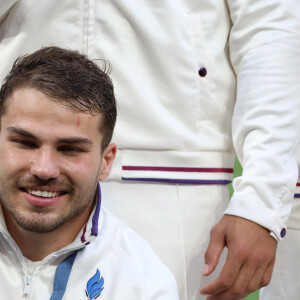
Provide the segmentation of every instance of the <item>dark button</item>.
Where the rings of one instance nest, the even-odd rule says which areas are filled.
[[[282,239],[286,234],[286,229],[284,228],[282,228],[280,235]]]
[[[200,68],[198,72],[199,76],[201,77],[205,77],[207,74],[207,69],[204,67],[200,67]]]

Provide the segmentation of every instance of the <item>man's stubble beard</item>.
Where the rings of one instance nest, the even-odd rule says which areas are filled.
[[[28,181],[22,180],[17,180],[12,184],[7,183],[0,177],[0,199],[3,209],[12,217],[16,224],[25,230],[38,233],[48,233],[57,229],[65,224],[72,219],[80,215],[90,204],[95,199],[96,193],[97,179],[93,186],[88,189],[87,193],[84,191],[75,196],[73,185],[71,183],[65,184],[68,193],[64,197],[68,196],[68,202],[70,202],[68,212],[64,211],[55,211],[55,215],[51,216],[52,207],[31,207],[25,211],[20,211],[14,203],[9,201],[10,195],[16,194],[13,192],[21,192],[18,187],[23,183],[28,183]],[[34,180],[28,180],[31,184]],[[61,201],[66,201],[66,199],[62,199]],[[42,184],[36,184],[40,186]]]
[[[50,209],[43,207],[32,207],[30,213],[10,210],[7,206],[8,212],[13,218],[18,225],[25,230],[32,232],[41,233],[48,233],[53,231],[59,228],[65,224],[70,220],[80,215],[89,205],[93,198],[90,201],[81,203],[74,198],[71,200],[74,204],[76,203],[75,207],[73,206],[68,214],[65,214],[56,212],[54,216],[50,216]]]

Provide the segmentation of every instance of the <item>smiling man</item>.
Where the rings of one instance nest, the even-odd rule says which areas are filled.
[[[4,82],[0,92],[0,110],[1,120],[0,143],[0,196],[1,200],[0,231],[0,268],[1,272],[0,293],[2,299],[68,299],[137,300],[178,300],[176,284],[171,274],[161,263],[148,245],[129,228],[101,207],[101,193],[98,181],[103,181],[109,174],[116,152],[116,145],[110,143],[116,118],[116,106],[112,84],[108,75],[95,64],[79,53],[54,47],[48,47],[18,59]]]

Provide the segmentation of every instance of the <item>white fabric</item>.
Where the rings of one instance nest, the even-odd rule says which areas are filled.
[[[38,267],[39,264],[40,266],[40,262],[38,261],[32,261],[26,258],[26,257],[22,257],[24,258],[25,265],[26,264],[27,273],[29,276],[33,276],[32,275],[37,267]]]
[[[264,288],[260,292],[260,300],[299,300],[300,290],[299,278],[300,262],[299,258],[300,248],[300,180],[299,178],[295,193],[295,197],[293,203],[291,214],[287,223],[288,227],[286,236],[278,245],[275,264],[270,285]]]
[[[273,231],[278,240],[288,218],[297,175],[295,156],[295,149],[298,144],[300,123],[299,113],[300,81],[300,24],[299,20],[300,2],[296,0],[274,0],[258,1],[248,0],[206,1],[186,0],[164,0],[153,2],[142,0],[133,3],[127,0],[105,1],[85,0],[46,1],[23,0],[14,4],[1,22],[0,31],[0,55],[1,59],[0,80],[5,76],[17,56],[48,45],[55,45],[77,49],[93,58],[103,57],[109,59],[113,67],[112,77],[116,87],[116,95],[118,99],[119,115],[114,138],[125,158],[128,151],[133,150],[145,157],[143,150],[148,150],[147,156],[151,166],[177,166],[177,157],[181,157],[180,164],[186,167],[232,168],[234,155],[231,136],[231,130],[235,149],[244,168],[244,175],[235,182],[236,192],[226,213],[240,216],[254,221]],[[114,167],[113,175],[120,179],[122,175],[122,162]],[[198,67],[207,67],[207,77],[200,78],[197,73]],[[183,157],[190,152],[200,158],[192,161]],[[0,11],[6,11],[7,5],[2,0]],[[208,153],[209,160],[200,159]],[[219,159],[225,153],[226,160]],[[160,154],[151,157],[151,152]]]
[[[288,228],[287,236],[278,244],[277,256],[270,285],[264,288],[260,292],[260,300],[299,300],[300,291],[299,278],[300,262],[299,258],[300,248],[300,229],[292,229]],[[300,218],[300,215],[297,217]]]
[[[206,278],[201,275],[204,264],[204,255],[208,242],[211,227],[219,220],[228,204],[228,191],[226,186],[202,185],[184,185],[152,183],[125,183],[114,181],[102,183],[102,190],[104,197],[104,205],[120,218],[124,220],[141,235],[149,241],[158,255],[170,269],[176,277],[181,300],[198,300],[207,298],[199,294],[200,288],[218,275],[225,256],[220,259],[220,265],[211,277]]]
[[[6,14],[9,10],[18,0],[5,0],[7,1],[2,1],[0,5],[0,22],[6,15]]]
[[[76,49],[87,54],[91,59],[102,57],[109,59],[113,66],[112,77],[116,87],[119,113],[114,139],[120,149],[112,173],[111,181],[119,180],[123,177],[141,179],[160,179],[160,173],[153,175],[140,171],[132,175],[123,172],[123,166],[132,166],[204,168],[232,168],[235,149],[244,168],[243,176],[235,180],[235,194],[226,213],[241,216],[259,223],[272,231],[277,239],[281,239],[280,232],[286,226],[297,176],[295,155],[299,140],[300,120],[299,116],[300,80],[300,24],[299,20],[300,2],[296,0],[266,0],[262,1],[244,0],[162,0],[158,1],[102,0],[58,0],[46,1],[20,0],[7,12],[7,3],[1,0],[0,12],[5,12],[0,27],[0,81],[5,76],[17,56],[34,51],[42,46],[55,45]],[[206,172],[204,178],[190,177],[193,172],[184,172],[179,179],[188,180],[195,179],[215,180],[224,179],[222,171],[217,179]],[[162,209],[163,221],[172,212],[174,204],[170,201]],[[207,76],[202,78],[197,75],[199,67],[207,68]],[[178,179],[170,172],[164,175],[163,179]],[[139,184],[128,184],[135,190]],[[127,205],[135,213],[138,208]],[[178,261],[178,266],[173,268],[181,268],[182,261]],[[212,204],[219,200],[211,197]],[[145,197],[143,191],[137,198]],[[194,219],[200,218],[193,213]],[[196,232],[194,239],[199,239]]]
[[[86,236],[86,241],[91,243],[78,253],[73,265],[63,300],[86,300],[85,289],[88,280],[99,270],[104,280],[104,289],[99,298],[103,300],[179,300],[175,281],[169,270],[163,265],[148,244],[127,226],[103,208],[100,214],[99,221],[99,233],[98,237]],[[0,270],[1,274],[0,287],[1,299],[19,299],[34,300],[49,299],[52,293],[55,271],[60,262],[74,250],[85,246],[80,240],[82,231],[73,243],[58,251],[51,254],[36,264],[33,274],[29,274],[22,254],[7,232],[2,218],[1,220],[0,247]],[[28,295],[24,293],[26,278],[30,278],[31,283]],[[88,222],[87,233],[91,229],[92,216]]]

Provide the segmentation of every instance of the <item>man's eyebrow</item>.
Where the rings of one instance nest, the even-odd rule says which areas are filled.
[[[7,127],[9,128],[5,129],[11,133],[14,133],[22,136],[25,137],[33,139],[37,139],[37,137],[33,134],[25,130],[15,127],[11,126],[12,127]]]
[[[71,137],[67,138],[64,138],[58,139],[58,143],[75,144],[93,144],[93,143],[90,139],[86,138],[78,137]]]

